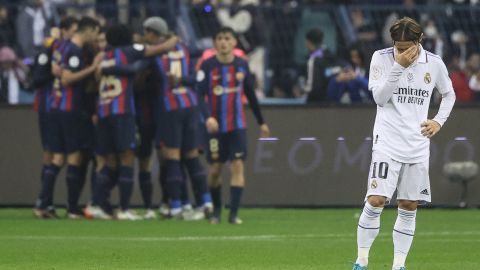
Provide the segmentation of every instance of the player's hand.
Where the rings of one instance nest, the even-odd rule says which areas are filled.
[[[179,36],[173,35],[171,37],[166,40],[163,44],[166,48],[168,50],[173,49],[180,40]]]
[[[100,65],[104,58],[105,53],[103,52],[98,52],[93,61],[92,65],[96,67],[100,66]]]
[[[395,61],[401,65],[405,68],[406,68],[412,64],[418,57],[418,47],[419,46],[416,45],[412,46],[400,54],[395,54]]]
[[[265,138],[270,137],[270,130],[267,124],[262,124],[260,127],[260,138]]]
[[[218,122],[214,117],[209,117],[206,121],[206,123],[207,131],[212,134],[215,133],[217,133],[219,131],[219,127]]]
[[[437,133],[438,133],[441,128],[440,124],[438,122],[429,119],[429,120],[424,121],[421,125],[422,129],[421,131],[422,135],[428,137],[426,138],[430,138],[432,137]]]

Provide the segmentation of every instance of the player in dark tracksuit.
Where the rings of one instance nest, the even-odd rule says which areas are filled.
[[[263,119],[254,91],[252,74],[250,72],[248,64],[245,60],[235,56],[233,52],[237,42],[234,30],[225,26],[217,32],[214,39],[217,55],[203,62],[197,74],[197,85],[199,93],[199,102],[203,101],[206,95],[208,99],[208,105],[203,107],[207,117],[206,123],[209,134],[209,144],[207,156],[210,163],[209,178],[209,183],[215,211],[210,223],[216,223],[220,222],[221,198],[221,170],[224,163],[230,160],[230,168],[232,177],[230,183],[230,209],[229,222],[234,225],[243,223],[237,216],[244,185],[245,185],[244,172],[244,162],[247,152],[246,129],[246,120],[244,108],[242,101],[242,93],[246,95],[250,106],[260,126],[261,137],[269,137],[269,129]]]
[[[114,25],[108,29],[106,35],[108,44],[112,47],[107,49],[102,63],[97,72],[101,79],[99,90],[99,97],[97,110],[99,118],[97,129],[97,153],[104,160],[111,160],[112,155],[118,160],[120,164],[98,164],[97,184],[92,207],[86,209],[85,214],[93,218],[104,218],[105,214],[101,208],[105,203],[106,195],[116,180],[112,173],[118,166],[118,184],[120,192],[120,210],[117,214],[117,218],[121,220],[136,220],[140,217],[128,209],[133,188],[133,168],[135,156],[134,151],[137,145],[136,138],[135,106],[133,89],[134,73],[126,73],[122,71],[121,67],[143,59],[147,57],[159,54],[169,49],[177,42],[178,38],[174,37],[160,45],[152,46],[146,46],[139,44],[132,44],[132,33],[126,25]]]

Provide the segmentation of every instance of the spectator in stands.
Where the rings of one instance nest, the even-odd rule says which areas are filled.
[[[29,0],[25,6],[20,11],[16,19],[17,41],[20,47],[22,56],[27,57],[34,57],[41,49],[44,38],[48,36],[48,32],[50,28],[51,24],[50,20],[52,17],[48,17],[48,13],[52,16],[53,13],[45,8],[43,0]]]
[[[0,102],[7,102],[10,104],[19,104],[19,99],[20,91],[22,88],[22,84],[26,82],[26,74],[27,68],[18,60],[16,55],[14,51],[9,47],[5,46],[0,48]]]
[[[15,31],[13,22],[10,17],[9,11],[7,7],[1,4],[0,5],[0,37],[1,43],[3,43],[11,47],[15,47],[14,41],[15,39]]]
[[[243,49],[248,55],[250,69],[255,76],[256,82],[255,90],[258,96],[263,94],[264,85],[265,55],[264,41],[263,37],[265,32],[262,28],[263,23],[261,22],[258,10],[259,0],[227,0],[220,2],[224,5],[218,7],[217,14],[218,21],[222,27],[230,27],[238,34],[238,42],[239,48]]]
[[[372,22],[366,19],[362,10],[360,9],[354,9],[351,13],[352,24],[354,28],[357,40],[361,45],[363,47],[368,48],[371,52],[378,48],[382,44],[379,44],[377,32],[372,24]]]
[[[442,58],[443,56],[444,43],[439,33],[436,25],[434,20],[430,19],[426,20],[423,27],[424,31],[424,35],[422,45],[424,49],[433,53],[436,54]]]
[[[350,57],[350,63],[345,66],[337,75],[330,78],[327,91],[328,99],[341,104],[360,103],[370,101],[370,94],[368,90],[368,74],[366,64],[365,57],[361,50],[357,47],[353,47],[349,49]]]
[[[472,91],[469,86],[468,77],[468,73],[464,70],[461,69],[460,64],[460,57],[455,55],[450,58],[448,62],[449,75],[457,98],[457,102],[462,103],[468,103],[474,101],[474,95]]]
[[[319,28],[315,28],[308,31],[306,35],[306,46],[310,54],[307,64],[307,82],[304,91],[308,94],[307,101],[308,103],[317,102],[323,102],[327,100],[327,93],[328,79],[331,74],[326,74],[330,69],[331,63],[334,62],[332,57],[327,48],[323,47],[323,33]]]

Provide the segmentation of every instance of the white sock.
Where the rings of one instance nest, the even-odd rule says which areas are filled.
[[[398,269],[405,266],[405,262],[412,243],[415,231],[416,219],[416,210],[412,211],[405,210],[399,208],[398,213],[393,232],[394,254],[394,260],[392,269]]]
[[[379,232],[380,224],[380,216],[384,207],[375,207],[371,206],[368,202],[366,202],[361,215],[359,219],[357,231],[357,238],[358,256],[356,262],[362,266],[367,266],[368,264],[369,251],[372,244]]]

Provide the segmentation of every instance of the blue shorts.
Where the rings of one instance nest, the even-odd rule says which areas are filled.
[[[241,160],[245,160],[247,156],[247,137],[245,129],[239,129],[231,132],[223,133],[209,134],[207,159],[209,163],[222,163],[239,159]]]
[[[51,122],[51,114],[46,112],[39,112],[38,115],[38,121],[40,136],[42,147],[44,151],[51,151],[51,138],[52,134],[51,133],[51,129],[49,126]]]
[[[191,108],[183,109],[176,111],[162,112],[158,118],[156,136],[156,146],[159,148],[165,147],[179,149],[183,152],[188,152],[199,147],[198,133],[199,119],[198,112],[196,106]]]
[[[60,112],[56,111],[51,113],[48,119],[50,120],[48,125],[47,125],[50,130],[49,133],[50,140],[48,140],[50,145],[51,151],[55,153],[62,153],[69,154],[81,150],[85,140],[84,121],[84,117],[81,113],[73,112]]]
[[[146,124],[140,125],[139,123],[138,128],[139,143],[136,150],[136,154],[138,158],[143,158],[150,157],[152,153],[153,149],[153,142],[155,138],[155,126],[152,124]],[[138,120],[137,123],[138,125]]]
[[[130,115],[113,115],[99,120],[96,131],[96,153],[102,156],[110,154],[119,154],[129,150],[134,150],[137,144],[136,139],[136,125],[134,116]]]

